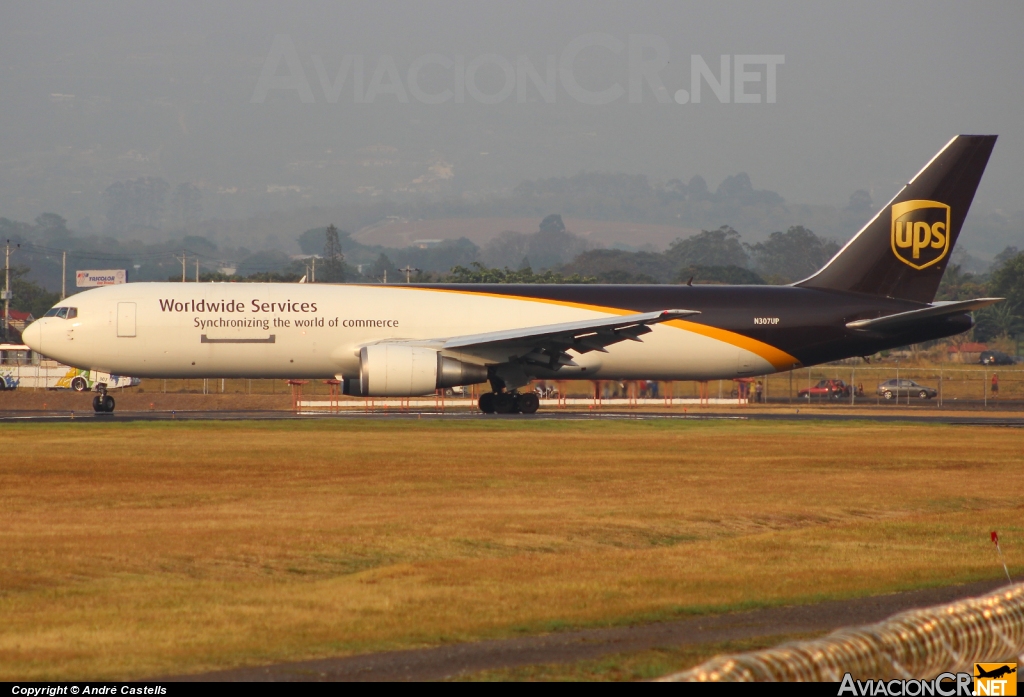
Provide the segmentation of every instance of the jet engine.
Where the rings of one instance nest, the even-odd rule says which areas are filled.
[[[383,343],[363,347],[360,351],[359,393],[364,396],[415,396],[433,393],[436,389],[479,383],[487,381],[487,368],[444,356],[438,351],[429,348]]]

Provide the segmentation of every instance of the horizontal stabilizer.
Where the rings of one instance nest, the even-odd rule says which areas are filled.
[[[955,314],[962,314],[1000,302],[1004,298],[983,298],[963,301],[943,302],[937,302],[925,308],[871,319],[863,319],[850,322],[846,324],[847,328],[863,331],[895,331],[922,321]]]

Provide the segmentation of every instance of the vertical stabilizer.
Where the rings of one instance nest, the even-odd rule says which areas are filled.
[[[960,135],[954,138],[834,257],[817,273],[796,285],[802,287],[856,292],[928,303],[933,300],[996,140],[997,136]]]

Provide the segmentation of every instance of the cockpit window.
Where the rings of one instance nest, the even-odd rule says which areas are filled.
[[[73,319],[77,317],[77,308],[61,307],[53,307],[42,316],[47,317],[58,317],[64,319]]]

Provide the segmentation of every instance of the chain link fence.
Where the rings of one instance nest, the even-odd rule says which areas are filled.
[[[741,380],[677,381],[536,381],[525,389],[537,389],[546,406],[620,409],[624,407],[653,408],[698,406],[703,403],[710,407],[760,403],[767,406],[832,406],[1024,410],[1024,371],[1016,367],[964,367],[958,364],[929,366],[893,364],[865,365],[833,364]],[[210,395],[279,395],[286,399],[292,391],[286,380],[195,378],[191,379],[143,379],[139,387],[130,389],[143,393]],[[308,380],[302,389],[303,399],[330,398],[332,387],[324,380]],[[448,392],[456,407],[461,398],[467,404],[489,388],[483,384]]]

